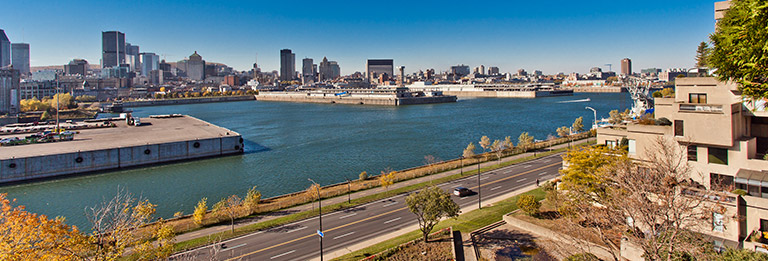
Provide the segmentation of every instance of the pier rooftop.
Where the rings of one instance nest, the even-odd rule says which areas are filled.
[[[81,151],[91,151],[144,145],[157,144],[232,136],[239,136],[239,134],[225,128],[217,126],[190,116],[180,116],[182,117],[158,118],[141,118],[141,126],[128,126],[124,120],[114,122],[117,127],[81,130],[74,137],[74,141],[67,141],[10,146],[0,146],[0,160],[70,153]],[[31,134],[11,134],[7,135],[0,135],[0,139],[17,136],[22,138]]]

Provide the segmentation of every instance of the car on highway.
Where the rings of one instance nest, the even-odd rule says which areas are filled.
[[[470,195],[473,193],[470,189],[463,187],[456,187],[453,192],[454,195],[461,197],[465,196]]]

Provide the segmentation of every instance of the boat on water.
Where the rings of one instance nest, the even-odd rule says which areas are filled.
[[[569,103],[584,102],[588,102],[592,100],[590,98],[586,98],[584,99],[573,100],[567,101],[560,101],[556,103]]]

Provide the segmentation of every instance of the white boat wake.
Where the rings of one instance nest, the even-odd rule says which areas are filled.
[[[584,102],[588,102],[592,100],[589,98],[585,98],[587,99],[572,100],[566,101],[561,101],[556,103],[571,103]]]

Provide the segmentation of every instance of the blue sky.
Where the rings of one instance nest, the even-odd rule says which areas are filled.
[[[64,64],[73,58],[84,58],[93,63],[98,63],[101,56],[101,31],[118,30],[126,34],[126,41],[140,46],[142,52],[154,52],[170,61],[180,60],[197,50],[207,61],[226,63],[238,70],[249,70],[258,54],[259,67],[269,71],[279,69],[279,49],[288,48],[296,52],[297,64],[306,56],[318,62],[325,56],[340,63],[343,75],[364,70],[366,58],[393,58],[396,65],[405,65],[407,72],[430,68],[442,71],[455,64],[498,66],[502,72],[513,72],[521,68],[531,71],[538,69],[548,74],[560,72],[587,72],[590,67],[613,63],[613,71],[619,70],[621,58],[632,58],[634,71],[649,67],[668,68],[692,67],[698,42],[705,41],[714,28],[713,1],[690,0],[668,1],[435,1],[392,1],[378,2],[356,1],[177,1],[5,1],[1,4],[4,10],[0,16],[0,26],[12,41],[31,43],[31,66]]]

